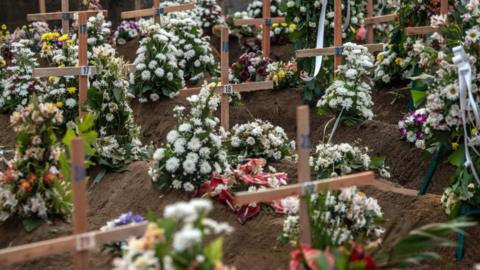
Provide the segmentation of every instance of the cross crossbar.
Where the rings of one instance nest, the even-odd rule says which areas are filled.
[[[301,58],[312,57],[321,55],[324,56],[341,55],[343,51],[343,47],[330,47],[326,48],[311,49],[297,50],[296,53],[296,57]],[[377,44],[369,44],[361,45],[367,47],[368,51],[372,53],[373,52],[383,51],[385,45],[381,43]]]
[[[128,19],[144,17],[155,16],[161,15],[167,13],[176,12],[193,9],[196,5],[193,3],[189,3],[185,4],[177,5],[173,6],[169,6],[158,8],[143,9],[131,11],[126,11],[121,13],[121,18],[124,19]]]

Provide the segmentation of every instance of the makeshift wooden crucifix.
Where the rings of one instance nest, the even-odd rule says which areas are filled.
[[[184,11],[193,9],[196,5],[194,3],[180,4],[180,5],[161,7],[160,0],[153,0],[153,7],[149,9],[143,9],[131,11],[121,12],[121,19],[130,19],[153,16],[156,23],[161,23],[161,15],[168,13]]]
[[[368,0],[367,5],[367,18],[364,19],[364,24],[367,28],[367,43],[371,44],[374,43],[374,28],[373,26],[377,24],[386,23],[394,21],[398,18],[396,14],[391,14],[378,16],[374,16],[374,0]]]
[[[87,232],[87,205],[85,175],[84,148],[84,140],[75,137],[71,142],[71,172],[73,192],[73,217],[74,235],[23,245],[0,250],[0,266],[27,261],[71,251],[74,252],[74,270],[86,270],[89,268],[88,261],[88,252],[96,249],[99,245],[126,240],[130,237],[140,237],[146,232],[147,223],[145,222],[133,225],[122,226],[112,230],[106,231],[97,231]]]
[[[62,12],[54,12],[46,13],[45,0],[39,0],[40,6],[40,13],[34,14],[27,14],[27,21],[55,21],[62,20],[62,33],[69,33],[70,27],[70,21],[74,18],[73,14],[77,13],[77,11],[69,11],[69,0],[62,0],[61,5]],[[94,16],[101,12],[106,16],[109,12],[106,10],[91,10],[89,11],[80,11],[85,13],[89,16]]]
[[[410,36],[413,35],[425,35],[433,33],[437,31],[437,27],[427,26],[421,26],[419,27],[408,27],[405,29],[405,33]],[[448,16],[449,9],[449,5],[448,0],[441,0],[440,13],[440,15],[444,15]]]
[[[256,27],[263,26],[262,35],[262,49],[264,57],[270,57],[271,40],[270,33],[270,29],[273,23],[281,23],[285,22],[285,17],[277,17],[271,18],[271,5],[270,0],[263,0],[263,18],[259,19],[238,19],[234,21],[234,24],[238,26],[243,25],[252,25]]]
[[[372,185],[375,177],[373,172],[366,172],[340,177],[315,181],[311,182],[311,175],[309,161],[311,148],[310,137],[310,127],[309,110],[308,106],[301,106],[297,108],[297,152],[298,158],[297,163],[298,179],[298,183],[273,189],[265,189],[254,192],[239,192],[235,194],[235,203],[238,205],[244,205],[252,203],[267,202],[284,198],[291,196],[300,196],[300,202],[299,214],[300,220],[300,240],[302,244],[310,244],[311,240],[310,227],[306,202],[303,197],[309,194],[317,192],[326,189],[338,189],[353,186],[357,186]]]
[[[88,76],[96,74],[96,68],[92,66],[88,66],[88,60],[87,51],[88,47],[87,40],[87,15],[91,13],[88,11],[86,12],[78,12],[79,18],[78,32],[79,46],[79,54],[78,52],[79,66],[77,67],[49,68],[37,68],[33,70],[33,77],[67,76],[79,76],[79,115],[84,115],[83,106],[85,103],[87,98],[88,82]]]

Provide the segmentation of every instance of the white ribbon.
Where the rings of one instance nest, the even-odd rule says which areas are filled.
[[[351,18],[351,4],[350,0],[347,0],[347,11],[346,18],[343,25],[343,31],[346,32],[348,27],[349,27]]]
[[[322,7],[319,19],[317,34],[316,48],[323,48],[324,46],[324,39],[325,25],[325,21],[327,5],[327,0],[322,0],[323,1],[321,3]],[[314,77],[316,77],[321,69],[323,57],[321,56],[316,56],[315,63]]]
[[[470,124],[477,128],[480,128],[480,116],[478,108],[473,95],[472,78],[473,80],[472,72],[472,68],[469,62],[466,54],[462,46],[458,46],[453,49],[454,54],[453,61],[458,68],[459,84],[459,94],[462,123],[464,132],[465,154],[465,158],[466,160],[464,166],[470,168],[477,183],[480,185],[480,179],[477,172],[470,153],[470,146],[474,152],[477,152],[473,145],[471,145],[472,139],[469,137],[467,129],[467,124]]]

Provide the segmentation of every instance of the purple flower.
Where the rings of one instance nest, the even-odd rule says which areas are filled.
[[[402,138],[406,137],[407,133],[407,130],[405,128],[401,128],[400,130],[400,134]]]
[[[422,124],[427,121],[428,116],[425,114],[414,115],[414,120],[415,124]]]
[[[121,216],[113,221],[114,226],[116,227],[130,224],[135,223],[140,223],[146,220],[145,219],[145,218],[137,214],[133,214],[132,212],[128,212],[121,215]]]
[[[416,134],[416,138],[419,139],[423,139],[425,135],[422,131],[417,131]]]

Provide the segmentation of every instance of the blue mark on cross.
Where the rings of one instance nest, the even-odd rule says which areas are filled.
[[[272,25],[272,19],[270,18],[266,18],[265,21],[265,25],[270,26]]]
[[[64,12],[62,15],[62,20],[70,20],[71,16],[71,13],[69,12]]]
[[[164,14],[165,13],[165,9],[162,7],[163,8],[158,8],[156,11],[156,15],[159,16]]]
[[[229,42],[225,41],[222,42],[221,51],[224,52],[228,53],[229,51]]]
[[[83,166],[75,165],[74,166],[74,181],[76,182],[80,182],[84,180],[86,175],[86,171],[84,167]]]
[[[344,48],[342,47],[339,47],[335,48],[335,51],[336,55],[341,55],[343,52]]]
[[[303,149],[309,149],[311,147],[310,138],[310,134],[301,134],[301,141],[300,148]]]
[[[87,24],[82,24],[81,26],[80,24],[79,31],[81,33],[86,33],[87,26],[85,25]]]

